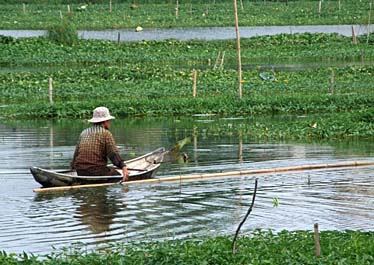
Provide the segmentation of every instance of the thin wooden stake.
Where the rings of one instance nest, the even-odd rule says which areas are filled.
[[[318,223],[315,223],[314,226],[314,236],[316,252],[316,256],[319,257],[320,257],[321,253],[320,245],[319,234]]]
[[[175,15],[177,19],[179,15],[179,2],[180,1],[176,0]]]
[[[370,31],[370,25],[371,15],[372,3],[369,3],[369,11],[368,18],[367,33],[367,43],[369,43]]]
[[[240,0],[241,10],[244,11],[243,1],[241,0]]]
[[[196,97],[197,85],[197,72],[194,68],[193,73],[193,97]]]
[[[62,20],[63,19],[63,15],[61,10],[59,11],[60,15],[60,19]]]
[[[23,4],[23,12],[25,15],[26,11],[26,6],[24,2]]]
[[[339,12],[341,9],[341,0],[339,0],[338,3]]]
[[[109,12],[112,12],[112,0],[110,0],[109,5]]]
[[[221,53],[222,52],[218,51],[218,54],[216,59],[215,62],[213,69],[214,71],[217,67],[218,63]]]
[[[206,5],[206,8],[204,14],[206,16],[210,15],[209,14],[209,5]]]
[[[192,16],[192,2],[190,5],[190,16]]]
[[[322,2],[321,0],[320,0],[318,6],[318,14],[320,15],[321,14]]]
[[[241,100],[242,96],[242,76],[241,61],[240,42],[240,35],[238,22],[237,5],[237,0],[234,0],[234,8],[235,22],[236,36],[237,44],[238,62],[238,83],[239,97]]]
[[[49,79],[49,99],[51,106],[53,103],[53,81],[51,77]]]
[[[222,70],[224,61],[225,55],[225,51],[223,51],[221,59],[220,67]]]
[[[70,5],[67,5],[68,14],[69,13],[71,13]]]
[[[353,25],[352,28],[352,40],[353,44],[357,44],[357,39],[355,29]]]
[[[117,41],[119,44],[120,42],[120,37],[121,39],[120,35],[120,32],[118,32]]]
[[[334,95],[334,71],[332,68],[331,72],[330,85],[330,89],[331,95]]]

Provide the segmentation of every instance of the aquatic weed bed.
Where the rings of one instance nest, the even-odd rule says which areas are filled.
[[[309,55],[314,59],[322,58],[325,54],[333,54],[342,59],[349,57],[359,57],[360,61],[349,66],[317,67],[287,70],[282,68],[272,70],[268,67],[249,67],[243,69],[243,99],[238,99],[236,66],[231,62],[235,56],[235,43],[231,41],[215,41],[209,42],[195,41],[185,42],[173,40],[154,42],[115,43],[104,41],[82,41],[73,46],[58,45],[43,38],[22,39],[2,38],[0,53],[1,63],[6,66],[0,72],[0,100],[2,117],[16,119],[41,118],[86,118],[90,116],[93,108],[99,105],[106,105],[117,117],[140,116],[189,115],[199,113],[254,116],[265,115],[286,115],[307,116],[307,118],[288,123],[286,128],[269,124],[257,128],[252,126],[237,130],[261,139],[307,138],[346,137],[372,137],[374,94],[373,66],[361,64],[361,60],[370,60],[373,52],[371,41],[368,45],[360,38],[360,45],[352,45],[350,39],[333,34],[302,34],[259,37],[243,41],[243,61],[251,62],[257,58],[266,57],[282,61],[289,60],[293,61],[302,60]],[[198,69],[197,97],[192,96],[192,69]],[[53,78],[53,104],[49,104],[49,77]],[[318,121],[318,129],[310,132],[307,126]],[[221,66],[222,58],[216,59],[226,51],[225,61]],[[214,133],[222,134],[227,131],[218,129]],[[331,82],[332,73],[334,77],[333,86]]]
[[[80,40],[71,46],[53,42],[44,37],[34,38],[22,38],[18,39],[10,37],[0,36],[0,64],[4,66],[32,66],[45,65],[49,66],[74,65],[93,65],[101,64],[110,66],[128,64],[153,64],[154,67],[165,66],[184,69],[210,69],[222,67],[232,69],[237,69],[237,53],[235,40],[227,40],[207,41],[199,40],[181,41],[173,39],[157,41],[123,42],[119,43],[101,40]],[[276,64],[285,63],[302,64],[308,62],[320,63],[353,61],[357,64],[361,64],[368,60],[373,60],[374,56],[374,36],[370,35],[369,41],[365,35],[357,38],[358,45],[351,44],[353,39],[336,34],[310,33],[302,34],[282,34],[270,36],[259,36],[241,40],[241,53],[243,68],[255,67],[256,63],[263,64]]]
[[[10,4],[6,1],[0,1],[1,29],[44,29],[53,24],[59,23],[61,17],[68,18],[81,29],[101,29],[134,28],[138,26],[153,28],[184,27],[233,26],[234,22],[232,1],[217,1],[213,0],[205,1],[199,0],[179,1],[178,12],[176,12],[176,1],[150,1],[146,0],[132,1],[113,1],[110,7],[109,0],[103,1],[90,1],[94,4],[88,4],[84,1],[69,1],[70,13],[66,1],[48,1],[48,5],[43,0],[32,0],[23,5],[24,1],[14,1]],[[239,21],[241,26],[268,25],[303,25],[336,24],[366,24],[369,16],[369,0],[355,1],[344,0],[340,1],[324,1],[319,9],[319,1],[242,1],[243,5],[239,4]]]
[[[374,260],[374,232],[348,231],[320,231],[321,256],[317,258],[315,252],[314,233],[307,231],[297,231],[293,232],[285,231],[275,233],[268,231],[255,231],[252,235],[239,237],[236,243],[236,253],[232,254],[231,248],[232,238],[228,236],[223,236],[212,238],[179,240],[160,242],[153,242],[135,243],[131,245],[115,245],[108,249],[100,250],[87,250],[83,247],[67,248],[63,251],[44,256],[39,256],[25,253],[20,255],[11,254],[0,252],[0,263],[5,264],[105,264],[372,264]]]

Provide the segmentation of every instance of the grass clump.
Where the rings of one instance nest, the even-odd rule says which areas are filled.
[[[71,46],[78,42],[78,35],[77,30],[73,23],[72,23],[67,20],[63,20],[61,23],[51,26],[48,31],[47,36],[48,39],[56,43]]]

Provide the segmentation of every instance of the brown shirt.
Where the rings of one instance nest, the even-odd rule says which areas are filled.
[[[115,166],[121,168],[125,165],[123,160],[122,160],[117,147],[116,147],[114,139],[110,131],[106,129],[99,125],[94,124],[93,126],[84,130],[81,134],[76,147],[72,163],[71,162],[72,169],[81,170],[85,170],[93,173],[98,172],[102,172],[103,168],[106,168],[109,158]]]

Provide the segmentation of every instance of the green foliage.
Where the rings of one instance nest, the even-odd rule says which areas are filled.
[[[9,264],[30,264],[129,264],[372,264],[374,260],[374,232],[344,231],[320,231],[320,239],[322,254],[318,259],[315,255],[314,238],[313,232],[307,231],[282,231],[276,234],[270,231],[256,230],[249,236],[239,237],[237,241],[237,251],[234,256],[231,251],[232,238],[228,236],[222,236],[210,238],[192,238],[185,240],[175,240],[160,242],[149,242],[133,243],[129,245],[117,244],[108,249],[100,251],[88,251],[83,247],[70,248],[45,256],[38,260],[25,254],[19,256],[9,255],[4,252],[0,253],[0,261],[5,261]]]
[[[52,26],[48,31],[47,36],[50,40],[56,42],[54,43],[72,46],[74,44],[78,41],[78,35],[77,31],[75,27],[72,23],[67,20],[64,20],[60,23]]]
[[[64,17],[69,16],[79,29],[135,28],[140,25],[145,28],[194,27],[225,26],[234,26],[232,1],[227,0],[221,1],[188,0],[179,2],[178,18],[175,14],[176,1],[164,0],[139,0],[135,1],[129,0],[112,0],[112,12],[109,8],[109,0],[70,1],[60,0],[34,0],[22,1],[18,0],[12,1],[0,0],[0,18],[0,28],[7,29],[44,29],[53,22],[59,19],[59,10],[63,12]],[[239,20],[240,26],[279,25],[308,25],[341,24],[349,25],[360,24],[367,24],[369,4],[371,0],[349,1],[342,1],[340,10],[337,1],[323,1],[321,13],[318,12],[318,1],[261,1],[243,1],[243,9],[239,5]],[[89,3],[84,12],[80,12],[79,6]],[[67,13],[67,4],[71,5],[71,13]],[[26,3],[26,9],[24,13],[22,3]],[[131,8],[133,3],[137,3],[137,8]]]

